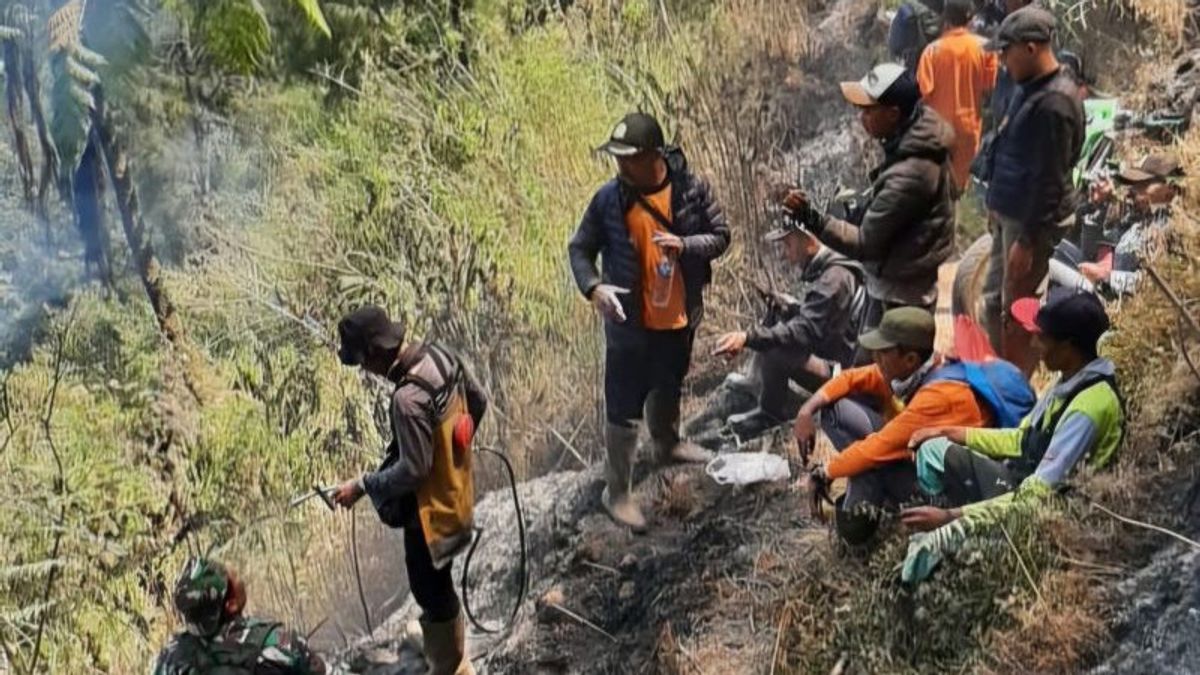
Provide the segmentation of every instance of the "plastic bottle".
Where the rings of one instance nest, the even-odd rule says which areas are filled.
[[[676,262],[672,253],[664,252],[656,268],[651,300],[652,307],[663,308],[669,304],[675,273]]]

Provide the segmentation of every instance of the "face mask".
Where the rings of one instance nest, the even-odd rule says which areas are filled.
[[[928,374],[934,368],[935,358],[932,356],[911,375],[903,380],[895,379],[891,380],[891,388],[894,395],[898,398],[904,401],[908,401],[917,390]]]

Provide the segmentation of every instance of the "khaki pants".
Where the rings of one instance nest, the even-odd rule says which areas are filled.
[[[1042,231],[1029,235],[1020,224],[997,213],[989,212],[989,225],[993,239],[989,268],[983,291],[986,314],[986,327],[993,346],[1003,358],[1015,364],[1028,376],[1036,367],[1038,359],[1032,348],[1030,335],[1011,317],[1011,306],[1016,300],[1027,297],[1040,297],[1056,243],[1061,239],[1061,230]],[[1032,262],[1027,270],[1014,265],[1013,253],[1019,251],[1027,253]]]

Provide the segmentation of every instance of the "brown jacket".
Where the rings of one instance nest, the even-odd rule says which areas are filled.
[[[422,527],[436,567],[441,567],[470,541],[474,498],[470,451],[457,454],[452,446],[451,433],[459,415],[469,413],[477,429],[486,411],[487,399],[472,372],[458,359],[436,345],[418,345],[404,350],[388,378],[397,384],[392,398],[391,419],[394,436],[380,470],[364,475],[363,484],[382,521],[391,527]]]
[[[929,305],[936,301],[938,268],[953,254],[956,192],[950,162],[950,148],[954,139],[954,129],[932,109],[921,105],[902,134],[884,143],[885,159],[872,173],[871,196],[860,226],[826,215],[821,241],[836,251],[863,264],[871,297],[896,304]]]

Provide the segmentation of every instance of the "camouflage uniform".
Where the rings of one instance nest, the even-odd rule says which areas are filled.
[[[187,630],[175,636],[160,654],[152,675],[324,675],[325,667],[320,658],[309,649],[303,637],[285,629],[280,623],[245,617],[228,618],[223,615],[223,607],[229,587],[229,572],[219,563],[202,559],[192,559],[188,564],[175,587],[175,604],[185,622]]]

